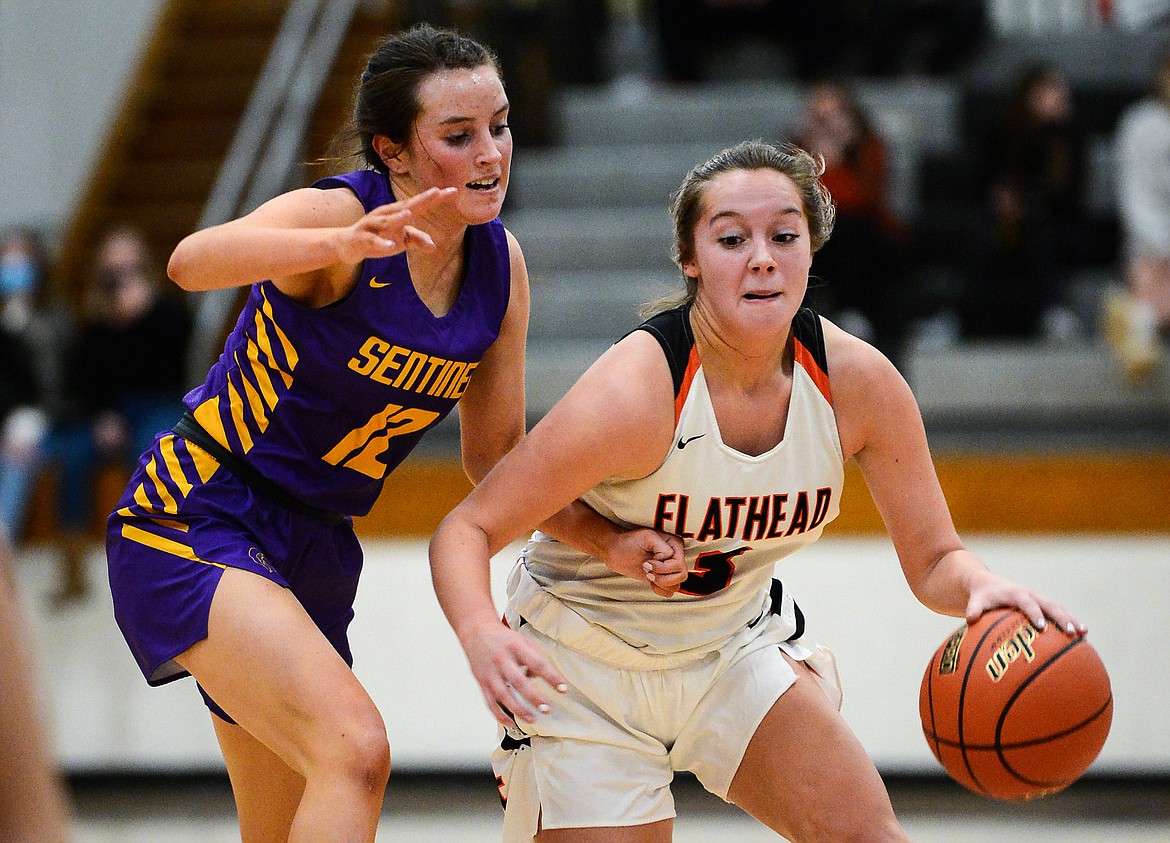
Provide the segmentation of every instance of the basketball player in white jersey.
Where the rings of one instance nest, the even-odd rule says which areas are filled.
[[[1084,630],[1064,608],[991,572],[961,545],[931,462],[919,409],[904,379],[880,352],[801,307],[813,255],[831,233],[834,208],[818,180],[821,165],[799,149],[749,142],[724,151],[692,170],[673,200],[677,259],[686,278],[687,294],[614,345],[442,524],[431,542],[431,561],[437,594],[493,713],[507,731],[493,759],[505,805],[506,843],[662,843],[671,840],[674,808],[669,786],[675,770],[691,770],[703,785],[793,841],[906,841],[877,771],[838,712],[840,697],[831,654],[801,639],[804,618],[773,573],[776,562],[815,539],[838,512],[845,460],[856,457],[895,546],[906,578],[917,599],[936,612],[974,619],[991,606],[1017,606],[1039,627],[1048,619],[1070,630]],[[578,496],[620,528],[645,527],[682,540],[685,550],[635,567],[577,550],[536,532],[511,574],[503,624],[491,602],[489,556]]]

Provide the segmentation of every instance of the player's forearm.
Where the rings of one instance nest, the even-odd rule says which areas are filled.
[[[567,545],[604,561],[606,557],[606,551],[612,538],[622,532],[621,528],[599,514],[581,500],[575,500],[539,525],[539,530]]]
[[[442,522],[431,539],[429,553],[433,584],[438,601],[450,625],[464,647],[486,626],[499,624],[499,615],[495,608],[490,589],[490,556],[487,536],[483,531],[459,519],[452,513]]]
[[[243,224],[234,221],[190,234],[177,246],[168,263],[168,276],[184,290],[201,291],[247,285],[276,277],[292,276],[314,271],[336,264],[339,260],[338,242],[342,229],[332,228],[290,229]]]
[[[966,549],[956,549],[943,554],[925,568],[918,577],[907,577],[911,589],[919,601],[935,612],[954,617],[962,617],[965,613],[968,602],[979,578],[990,573],[982,562]]]

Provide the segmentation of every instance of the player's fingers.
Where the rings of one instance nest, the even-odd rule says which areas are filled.
[[[1016,600],[1016,605],[1025,615],[1037,630],[1043,630],[1047,625],[1048,619],[1044,610],[1036,596],[1030,592],[1026,592]]]
[[[674,596],[679,590],[677,586],[670,588],[661,586],[655,583],[651,583],[652,591],[659,596],[669,598]]]
[[[647,577],[650,581],[664,587],[676,588],[682,584],[689,576],[689,572],[685,570],[681,571],[653,572],[648,572]]]
[[[682,541],[676,536],[656,532],[652,532],[654,539],[652,546],[653,558],[658,561],[677,560],[682,560],[684,553]]]
[[[426,232],[409,225],[405,225],[403,230],[405,239],[408,245],[417,245],[429,250],[433,250],[437,247],[432,237]]]
[[[515,716],[529,722],[533,722],[539,714],[549,714],[552,709],[542,693],[538,685],[529,677],[530,669],[524,667],[514,680],[509,681],[505,698],[507,707],[512,711]]]
[[[444,188],[432,187],[408,199],[396,204],[399,204],[408,209],[412,209],[430,205],[449,198],[454,195],[458,190],[454,187],[446,187]]]
[[[565,693],[568,689],[566,680],[542,655],[532,648],[526,648],[522,651],[516,653],[502,668],[500,672],[511,692],[522,705],[526,720],[534,719],[534,712],[548,713],[551,709],[545,697],[540,680],[560,693]]]
[[[652,575],[658,579],[668,578],[673,579],[677,578],[680,582],[687,577],[690,573],[683,560],[670,559],[666,560],[648,560],[643,563],[643,571],[648,575]]]
[[[360,227],[378,231],[395,230],[402,227],[413,215],[411,210],[396,203],[394,204],[381,206],[368,213],[359,222]]]
[[[500,724],[506,728],[514,726],[514,720],[507,709],[502,706],[495,693],[491,690],[490,686],[481,683],[481,691],[488,709],[491,714]]]
[[[534,658],[529,658],[525,666],[528,683],[534,692],[538,692],[538,685],[534,680],[541,680],[559,693],[567,693],[568,687],[566,679],[541,655]]]
[[[1084,635],[1087,631],[1087,626],[1079,621],[1060,604],[1041,598],[1040,604],[1045,615],[1049,618],[1062,630],[1071,635]]]

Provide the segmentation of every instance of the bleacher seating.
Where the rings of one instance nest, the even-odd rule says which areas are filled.
[[[679,285],[678,273],[669,259],[672,231],[666,203],[689,167],[719,148],[749,137],[780,138],[793,125],[806,92],[792,81],[757,79],[745,82],[715,81],[691,88],[621,85],[565,91],[558,104],[561,146],[542,150],[520,150],[514,170],[514,188],[503,218],[524,246],[532,279],[533,305],[529,359],[529,411],[534,419],[542,415],[606,346],[639,321],[635,306]],[[964,234],[972,188],[962,160],[1003,84],[1021,61],[1045,57],[1072,65],[1078,105],[1088,112],[1093,140],[1093,204],[1107,227],[1112,221],[1110,132],[1121,107],[1140,93],[1141,55],[1153,55],[1154,35],[1134,42],[1127,54],[1140,57],[1123,72],[1114,66],[1134,33],[1126,33],[1124,43],[1114,37],[1092,40],[1081,34],[997,42],[964,79],[907,79],[860,81],[857,93],[890,141],[893,205],[910,219],[929,222],[924,293],[958,282],[955,245]],[[1170,375],[1137,392],[1126,389],[1105,347],[1094,334],[1060,345],[1033,342],[913,347],[904,366],[931,428],[966,444],[1040,435],[1051,445],[1165,443],[1170,426]],[[1092,327],[1101,292],[1120,281],[1108,256],[1085,268],[1076,281],[1076,302]],[[1085,62],[1107,63],[1109,72],[1095,73]]]

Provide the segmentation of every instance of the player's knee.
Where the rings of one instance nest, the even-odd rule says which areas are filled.
[[[346,737],[343,743],[345,755],[342,760],[342,772],[355,783],[370,790],[380,792],[385,789],[390,773],[391,759],[389,742],[384,726],[379,729],[366,729]]]
[[[362,788],[377,791],[384,790],[389,777],[391,763],[390,748],[384,723],[377,711],[373,711],[350,717],[324,733],[317,742],[315,767],[323,774],[343,778]]]
[[[380,792],[385,789],[390,774],[391,762],[390,746],[384,726],[380,731],[368,733],[361,739],[354,742],[358,746],[355,754],[356,768],[353,773],[365,786],[374,791]]]

